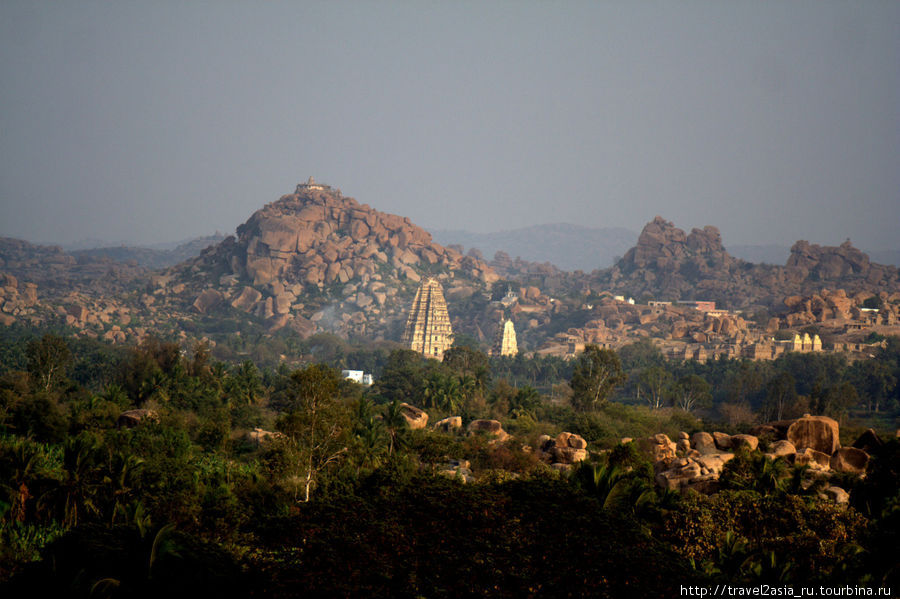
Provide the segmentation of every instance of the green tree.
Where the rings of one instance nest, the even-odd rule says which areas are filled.
[[[483,393],[490,381],[490,365],[488,357],[485,353],[469,347],[464,346],[460,347],[453,347],[445,352],[443,358],[443,364],[462,377],[469,375],[475,380],[477,391]]]
[[[48,392],[60,381],[65,379],[67,372],[73,361],[71,353],[65,340],[55,335],[46,334],[41,339],[30,342],[26,349],[26,353],[28,364],[28,370],[40,388]]]
[[[694,374],[690,374],[680,378],[675,385],[673,391],[673,399],[676,406],[687,412],[699,407],[708,407],[711,403],[712,397],[710,385],[701,376]]]
[[[624,346],[618,350],[618,354],[622,363],[623,369],[628,373],[654,366],[663,366],[665,363],[665,357],[657,346],[649,338],[644,338],[632,343]]]
[[[673,378],[670,372],[661,366],[651,366],[640,371],[636,378],[638,392],[642,394],[651,408],[658,409],[666,403],[671,395],[672,379]]]
[[[598,408],[605,404],[614,388],[626,380],[618,355],[613,350],[601,349],[597,345],[589,344],[585,348],[582,354],[578,357],[574,366],[570,384],[573,391],[572,400],[573,407],[580,411],[586,411]]]
[[[404,434],[408,429],[408,423],[402,412],[402,407],[399,401],[395,400],[386,407],[383,418],[385,428],[389,437],[389,444],[388,455],[392,456],[396,447],[404,445],[405,439]]]
[[[849,376],[855,386],[861,393],[867,408],[871,412],[879,412],[880,408],[887,402],[891,395],[891,391],[895,389],[897,384],[897,379],[891,371],[890,365],[880,355],[873,359],[861,360],[854,363],[850,369]]]
[[[786,409],[797,401],[796,381],[788,372],[783,372],[778,374],[769,381],[767,385],[767,394],[764,406],[764,415],[766,420],[782,420]]]
[[[837,419],[842,420],[849,410],[859,403],[859,397],[856,390],[852,384],[845,381],[825,389],[824,392],[814,395],[814,401],[819,412]]]
[[[277,428],[288,437],[301,465],[300,479],[303,490],[303,502],[309,502],[311,490],[324,470],[337,461],[348,451],[347,442],[348,424],[345,412],[337,400],[341,380],[337,371],[325,365],[315,364],[291,374],[292,383],[289,407],[290,411],[277,420]]]
[[[451,413],[457,412],[460,406],[462,395],[459,378],[438,370],[429,373],[425,380],[422,392],[423,402],[425,406],[445,411]]]

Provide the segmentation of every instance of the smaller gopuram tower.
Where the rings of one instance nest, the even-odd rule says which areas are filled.
[[[496,341],[492,349],[491,354],[495,356],[514,356],[518,354],[516,335],[512,320],[506,319],[502,319],[501,324]]]
[[[419,352],[428,357],[442,360],[444,351],[451,347],[453,335],[441,284],[435,278],[428,278],[421,285],[417,291],[410,310],[403,338],[403,342],[413,350]]]

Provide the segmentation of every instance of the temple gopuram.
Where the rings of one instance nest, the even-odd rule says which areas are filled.
[[[492,356],[515,356],[518,352],[515,329],[512,320],[507,319],[502,321],[498,333],[497,339],[491,351]]]
[[[442,288],[439,282],[433,278],[428,278],[420,286],[411,307],[403,338],[403,342],[413,350],[431,358],[442,360],[444,352],[452,346],[452,329]]]

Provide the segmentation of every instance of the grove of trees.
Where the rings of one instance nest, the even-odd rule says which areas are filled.
[[[850,508],[824,501],[798,468],[747,454],[728,462],[721,492],[711,496],[681,496],[655,487],[651,463],[619,438],[719,429],[737,432],[749,424],[812,412],[835,415],[849,435],[873,425],[885,438],[898,427],[900,342],[892,338],[875,359],[851,363],[833,355],[788,355],[769,363],[717,359],[705,364],[666,360],[646,341],[615,351],[589,346],[573,362],[543,357],[490,358],[472,346],[452,348],[441,363],[390,345],[366,348],[324,336],[297,345],[296,366],[260,367],[250,360],[219,362],[205,343],[189,348],[151,337],[135,348],[116,347],[89,340],[5,332],[0,347],[0,588],[5,595],[140,596],[213,592],[227,596],[292,596],[299,587],[312,596],[579,596],[666,595],[674,584],[761,582],[890,585],[899,583],[895,549],[900,543],[900,451],[897,440],[883,444],[867,477],[835,480],[852,493]],[[534,453],[539,437],[564,431],[583,435],[593,452],[589,460],[566,477],[546,466]],[[401,408],[404,402],[426,409],[432,422],[450,415],[462,416],[462,431],[410,430]],[[495,418],[514,437],[502,444],[464,431],[477,418]],[[468,484],[440,474],[451,460],[468,460],[477,480]],[[377,382],[369,389],[339,377],[340,367],[373,371]],[[139,422],[120,419],[123,413],[135,410]]]

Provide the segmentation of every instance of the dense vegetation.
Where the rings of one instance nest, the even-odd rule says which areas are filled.
[[[149,596],[167,592],[291,597],[300,587],[313,596],[624,596],[662,596],[692,581],[900,585],[895,547],[900,546],[900,443],[884,444],[865,479],[846,476],[838,482],[851,492],[851,508],[820,499],[817,486],[805,484],[802,470],[755,455],[739,455],[725,467],[722,492],[709,496],[672,494],[654,487],[652,464],[619,438],[716,429],[737,430],[750,423],[814,412],[842,417],[848,435],[873,422],[884,437],[897,428],[900,341],[892,338],[874,359],[850,364],[833,355],[789,355],[770,363],[724,360],[703,364],[667,361],[647,342],[614,352],[591,348],[573,363],[551,358],[491,359],[470,345],[452,349],[440,363],[392,346],[358,347],[329,336],[316,336],[296,346],[299,367],[260,368],[252,362],[219,362],[204,343],[185,353],[177,344],[150,338],[137,348],[118,348],[93,341],[7,332],[0,349],[0,582],[9,590],[80,596]],[[427,409],[433,422],[448,415],[499,419],[515,439],[495,444],[484,436],[409,429],[399,407],[402,401]],[[567,477],[552,470],[522,445],[535,446],[539,434],[580,433],[598,453]],[[469,459],[478,481],[467,484],[437,474],[449,459]],[[341,379],[336,366],[374,371],[377,383],[369,389]],[[151,409],[136,427],[117,423],[123,410]]]

